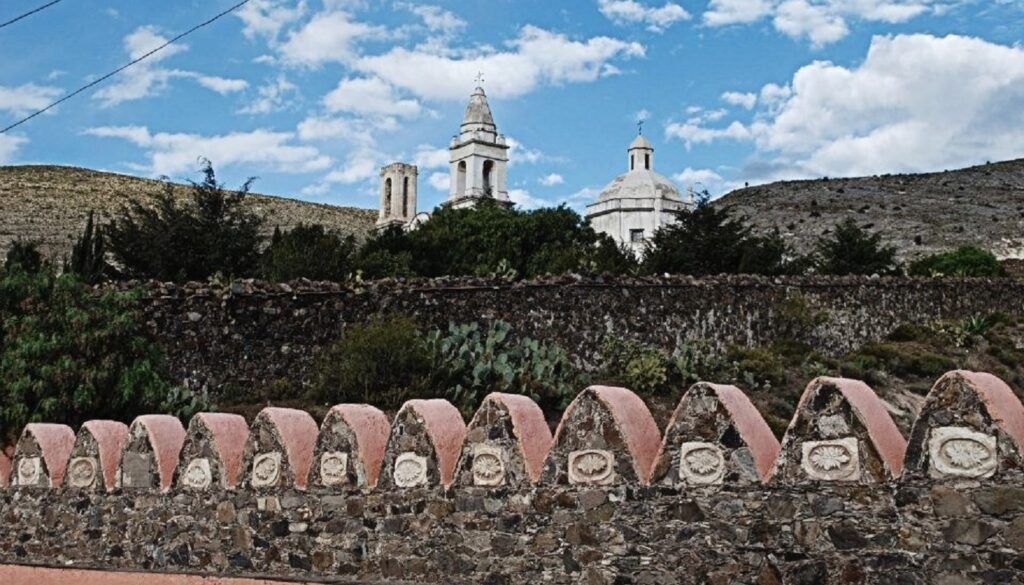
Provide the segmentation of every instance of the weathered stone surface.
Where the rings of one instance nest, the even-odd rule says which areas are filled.
[[[262,410],[253,423],[246,444],[242,461],[242,472],[246,483],[250,488],[258,490],[275,490],[288,488],[305,489],[313,458],[318,435],[317,424],[307,412],[291,409],[269,407]]]
[[[218,413],[199,413],[194,416],[189,424],[180,457],[180,463],[175,473],[174,484],[180,488],[201,489],[232,489],[238,484],[241,474],[245,446],[249,436],[249,428],[244,418],[237,415]]]
[[[129,432],[126,424],[115,421],[87,421],[80,429],[70,456],[66,485],[71,488],[89,490],[109,490],[115,487],[123,450],[127,442]]]
[[[386,415],[377,408],[366,405],[337,405],[330,410],[321,427],[309,479],[310,488],[327,488],[334,490],[371,489],[377,482],[387,443],[390,425]]]
[[[466,430],[465,424],[458,410],[445,400],[410,400],[403,405],[392,424],[378,483],[378,489],[383,490],[422,487],[449,486],[454,480],[455,470],[462,447]]]
[[[456,475],[456,483],[463,486],[523,488],[528,486],[539,478],[544,462],[553,440],[542,411],[530,398],[524,396],[495,393],[486,397],[467,428],[465,440]]]
[[[62,486],[64,475],[75,440],[74,432],[65,425],[34,423],[26,426],[17,442],[11,466],[10,486],[22,488],[49,488]]]
[[[172,484],[179,457],[185,438],[185,430],[178,419],[164,415],[144,415],[135,419],[129,428],[128,438],[122,455],[115,482],[117,488],[167,491]]]

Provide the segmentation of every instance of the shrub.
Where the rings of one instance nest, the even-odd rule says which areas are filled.
[[[642,395],[666,395],[685,391],[686,387],[702,378],[701,373],[708,370],[707,364],[701,360],[701,353],[690,346],[683,346],[671,354],[657,347],[637,341],[608,336],[602,344],[601,353],[604,375],[610,379],[625,385],[635,392]]]
[[[955,251],[928,256],[911,264],[908,273],[913,276],[936,277],[948,276],[953,277],[997,277],[1004,276],[1005,272],[999,262],[993,254],[980,248],[967,246],[959,248]]]
[[[658,230],[650,241],[642,263],[642,270],[649,274],[678,273],[698,276],[741,273],[762,274],[788,274],[802,271],[802,265],[793,259],[793,255],[777,232],[764,236],[755,236],[747,225],[733,218],[728,208],[719,208],[712,205],[708,194],[704,193],[698,200],[693,210],[678,213],[676,222]]]
[[[318,280],[343,281],[347,279],[352,270],[353,256],[356,246],[355,240],[353,236],[344,237],[319,225],[305,225],[301,224],[283,234],[279,229],[275,229],[271,242],[260,258],[260,273],[263,278],[275,282],[280,282],[303,278]]]
[[[882,245],[880,233],[870,233],[858,226],[853,219],[848,219],[836,226],[834,233],[830,237],[818,239],[816,265],[819,273],[833,275],[890,275],[899,273],[899,267],[895,259],[896,247]]]
[[[431,361],[425,339],[419,332],[415,322],[408,317],[376,317],[366,322],[348,326],[338,341],[322,354],[318,361],[313,389],[317,399],[332,403],[365,403],[388,409],[396,409],[408,398],[437,396],[430,392],[428,380],[431,370]]]
[[[163,192],[155,195],[149,205],[137,200],[130,203],[107,229],[111,251],[120,268],[130,277],[178,281],[206,279],[216,274],[239,277],[255,275],[259,256],[261,219],[244,206],[253,179],[248,180],[238,191],[227,191],[217,179],[210,161],[203,161],[201,182],[191,182],[191,201],[181,204],[174,193],[174,186],[168,182]]]
[[[433,384],[467,416],[474,411],[489,392],[503,392],[527,395],[540,404],[542,408],[552,410],[563,409],[584,383],[567,353],[557,345],[514,335],[510,324],[497,320],[486,329],[475,323],[457,325],[452,322],[446,332],[435,330],[428,337],[428,345],[433,357]]]
[[[145,412],[164,412],[185,417],[207,407],[204,397],[183,388],[176,389],[162,377],[160,353],[145,334],[139,312],[137,293],[109,291],[96,294],[72,275],[56,276],[51,269],[32,274],[15,268],[0,278],[0,438],[11,439],[25,423],[43,421],[76,424],[92,418],[130,419]]]
[[[42,256],[38,249],[38,242],[19,240],[14,241],[6,254],[4,266],[4,270],[8,272],[19,270],[29,273],[38,273],[44,268],[44,261]]]
[[[73,246],[71,258],[64,265],[64,272],[74,274],[82,281],[88,284],[95,284],[105,279],[111,270],[106,260],[106,242],[102,227],[94,225],[94,212],[90,210],[84,230]]]

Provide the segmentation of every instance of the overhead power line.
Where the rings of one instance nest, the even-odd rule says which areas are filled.
[[[0,130],[0,134],[4,134],[83,92],[101,83],[123,71],[135,65],[198,30],[211,24],[250,2],[252,0],[243,0],[228,9],[174,37],[163,44],[153,49],[124,65],[81,87],[26,117]]]
[[[39,12],[62,1],[63,0],[53,0],[30,11],[0,24],[0,29],[4,28],[21,20]]]

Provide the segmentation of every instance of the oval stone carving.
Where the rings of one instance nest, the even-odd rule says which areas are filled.
[[[827,481],[851,481],[859,479],[861,475],[858,444],[856,438],[850,437],[842,439],[826,441],[809,441],[802,443],[802,467],[807,476],[812,479]]]
[[[711,443],[703,442],[685,442],[680,445],[679,454],[679,475],[681,480],[692,484],[709,485],[722,483],[725,471],[725,461],[724,456],[719,446]]]
[[[90,488],[94,486],[95,481],[97,474],[97,460],[91,457],[77,457],[70,460],[68,468],[68,480],[70,487],[77,488]]]
[[[322,484],[326,486],[332,486],[346,483],[347,479],[347,473],[348,453],[342,452],[326,452],[321,456],[320,469],[320,473]]]
[[[986,478],[993,476],[998,466],[997,445],[997,437],[961,427],[939,427],[931,430],[929,442],[930,475],[935,478],[949,477]]]
[[[504,484],[505,472],[501,449],[485,445],[477,445],[474,449],[474,455],[472,469],[474,486],[496,486]]]
[[[254,487],[267,487],[277,485],[280,476],[281,458],[281,454],[277,452],[258,454],[254,460],[252,472],[252,480],[251,482]]]
[[[611,452],[602,450],[582,450],[570,452],[568,459],[569,484],[580,484],[603,485],[612,483],[614,479],[614,457]]]
[[[183,483],[188,487],[195,489],[205,489],[210,487],[212,483],[212,476],[210,463],[208,459],[204,458],[197,458],[190,461],[183,475]]]
[[[398,455],[395,462],[393,476],[396,486],[406,488],[421,486],[427,484],[427,462],[426,457],[418,455],[412,452],[406,452]]]
[[[29,457],[19,460],[17,471],[18,481],[18,485],[23,486],[33,486],[39,483],[43,475],[41,458],[37,457]]]

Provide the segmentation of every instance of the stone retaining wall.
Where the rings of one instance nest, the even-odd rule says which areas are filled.
[[[1006,384],[989,374],[950,372],[936,383],[907,442],[869,386],[853,380],[818,378],[808,386],[782,442],[778,442],[742,393],[731,387],[697,384],[684,396],[663,436],[643,402],[626,388],[592,387],[578,395],[552,437],[537,406],[521,396],[491,395],[467,426],[445,401],[410,401],[389,425],[372,406],[339,405],[320,430],[302,412],[268,408],[247,430],[237,420],[199,415],[182,433],[171,419],[148,417],[116,432],[96,432],[97,425],[83,426],[73,448],[62,449],[71,429],[30,424],[14,450],[9,488],[0,491],[0,565],[31,565],[313,581],[505,584],[519,583],[912,584],[1024,584],[1024,407]],[[112,452],[121,456],[113,486],[100,479]]]
[[[301,282],[278,285],[245,281],[222,286],[200,284],[132,283],[123,286],[141,286],[145,292],[145,319],[165,351],[173,378],[215,389],[230,385],[243,389],[258,388],[280,378],[299,384],[309,381],[315,357],[340,336],[344,327],[377,314],[412,314],[424,327],[446,328],[450,321],[487,323],[499,319],[510,322],[518,333],[559,343],[586,369],[596,368],[599,348],[608,334],[642,340],[671,350],[685,343],[700,345],[707,352],[720,351],[731,345],[764,345],[781,338],[798,338],[829,354],[838,354],[884,338],[898,326],[997,313],[1018,314],[1024,311],[1024,285],[1013,280],[801,277],[771,279],[755,277],[611,279],[562,277],[540,281],[512,283],[471,279],[445,279],[402,282],[382,281],[349,288],[337,284]],[[814,314],[823,318],[816,326],[806,326]]]

